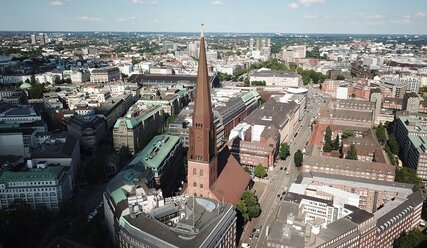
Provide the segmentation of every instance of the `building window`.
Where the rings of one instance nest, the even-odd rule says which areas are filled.
[[[203,176],[203,169],[200,169],[200,176]]]
[[[200,184],[200,188],[203,189],[203,184]]]
[[[193,168],[193,175],[196,175],[197,173],[197,169],[195,168]]]
[[[197,187],[197,183],[195,182],[193,182],[193,187]]]

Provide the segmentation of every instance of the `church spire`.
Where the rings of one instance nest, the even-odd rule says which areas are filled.
[[[189,159],[194,160],[208,162],[216,155],[216,140],[213,122],[213,115],[211,103],[209,78],[208,73],[206,57],[206,51],[203,26],[205,26],[202,23],[201,27],[200,48],[196,89],[195,103],[193,115],[193,123],[192,128],[190,128],[190,136]]]

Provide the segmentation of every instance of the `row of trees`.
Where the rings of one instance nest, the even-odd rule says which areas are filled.
[[[384,144],[384,149],[387,154],[390,161],[393,165],[397,165],[398,163],[396,156],[398,155],[400,147],[394,134],[392,133],[391,132],[388,136],[387,133],[386,126],[384,126],[381,122],[376,128],[375,132],[378,140],[383,146]]]
[[[282,63],[282,62],[275,58],[276,59],[267,60],[269,61],[260,62],[253,64],[250,67],[250,69],[254,70],[262,68],[268,68],[272,70],[280,71],[289,72],[291,71],[286,64]]]

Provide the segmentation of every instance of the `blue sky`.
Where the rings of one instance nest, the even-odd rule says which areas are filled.
[[[273,0],[1,0],[0,30],[39,31],[157,31],[188,32],[199,31],[200,22],[205,23],[207,32],[271,32],[294,33],[362,33],[427,34],[427,0]]]

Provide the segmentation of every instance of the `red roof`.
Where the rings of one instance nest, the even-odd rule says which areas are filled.
[[[222,169],[221,173],[211,188],[211,192],[215,195],[218,200],[230,203],[235,207],[241,198],[250,181],[250,177],[248,173],[246,173],[242,167],[234,157],[230,153],[228,147],[226,147],[219,153],[218,163],[219,163],[225,163],[225,167]],[[219,164],[219,168],[221,165]]]

